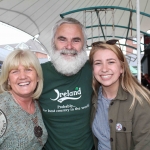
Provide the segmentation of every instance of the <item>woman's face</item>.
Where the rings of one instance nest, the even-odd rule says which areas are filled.
[[[20,97],[24,97],[26,98],[31,97],[31,96],[33,93],[37,85],[38,79],[38,77],[35,69],[31,67],[27,68],[26,68],[20,64],[17,69],[14,69],[10,71],[8,79],[8,83],[11,87],[12,88],[12,92],[16,95],[18,95]]]
[[[119,79],[120,75],[123,71],[122,67],[121,66],[120,62],[118,58],[114,52],[108,49],[104,49],[106,50],[98,50],[93,56],[93,73],[98,82],[100,82],[103,87],[110,87],[114,88],[119,86]]]

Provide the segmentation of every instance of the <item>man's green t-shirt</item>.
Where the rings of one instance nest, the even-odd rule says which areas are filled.
[[[70,76],[66,76],[58,73],[51,62],[46,63],[42,65],[44,80],[44,86],[43,91],[39,99],[42,110],[43,119],[48,132],[48,140],[44,148],[47,150],[91,150],[93,143],[92,135],[90,125],[90,114],[91,106],[92,84],[92,70],[88,61],[77,74]]]

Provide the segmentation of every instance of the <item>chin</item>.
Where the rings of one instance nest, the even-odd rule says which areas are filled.
[[[77,56],[73,55],[63,55],[61,56],[65,59],[63,60],[71,60],[75,58]]]

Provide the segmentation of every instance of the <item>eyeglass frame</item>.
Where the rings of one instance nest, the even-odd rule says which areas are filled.
[[[97,47],[101,45],[99,44],[107,44],[112,45],[116,45],[117,41],[119,45],[119,47],[117,46],[120,50],[123,55],[124,55],[121,49],[121,47],[118,39],[110,39],[112,40],[104,41],[98,41],[91,44],[91,47]],[[123,63],[125,61],[123,58]]]
[[[120,41],[116,39],[110,39],[112,40],[104,41],[98,41],[91,44],[92,47],[98,46],[100,44],[105,44],[105,43],[110,45],[114,45],[118,42]],[[119,45],[120,45],[120,44],[119,43]]]

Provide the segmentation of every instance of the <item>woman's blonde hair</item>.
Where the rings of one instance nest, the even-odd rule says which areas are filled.
[[[149,96],[150,92],[138,82],[136,78],[132,75],[131,71],[130,71],[128,63],[121,49],[115,44],[108,44],[104,42],[96,46],[92,46],[89,57],[91,65],[93,66],[93,56],[97,51],[102,50],[108,49],[114,52],[120,61],[121,65],[123,69],[123,72],[120,77],[120,83],[123,89],[128,92],[133,96],[133,100],[131,106],[130,105],[130,110],[132,109],[135,103],[135,100],[139,100],[138,101],[142,106],[142,99],[139,95],[139,93],[147,100],[150,105],[150,100]],[[94,92],[95,95],[97,96],[98,91],[100,84],[93,76],[93,81],[92,85]]]
[[[36,72],[38,77],[38,81],[37,86],[32,96],[34,98],[32,99],[37,99],[40,95],[42,91],[43,85],[43,78],[42,69],[39,61],[37,57],[29,50],[22,50],[18,49],[11,52],[7,57],[3,63],[1,71],[0,80],[0,86],[1,92],[8,91],[12,90],[11,89],[10,85],[8,85],[8,80],[9,74],[11,70],[16,69],[18,68],[19,64],[23,65],[26,68],[32,67],[34,68]]]

